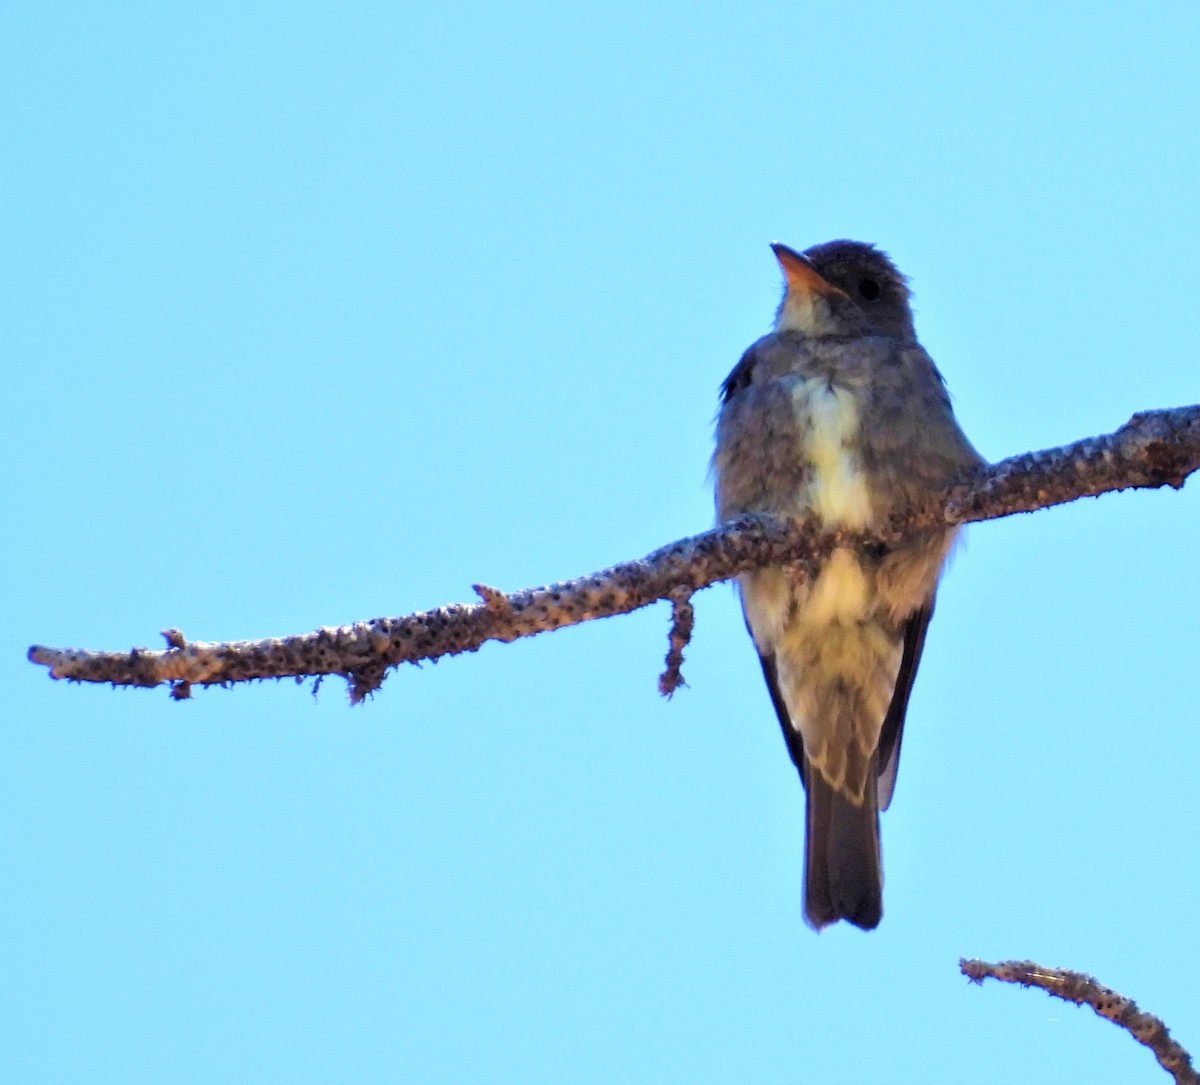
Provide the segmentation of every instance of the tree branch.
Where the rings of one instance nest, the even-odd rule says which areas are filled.
[[[988,977],[1028,987],[1038,987],[1065,1001],[1091,1006],[1096,1013],[1125,1029],[1139,1042],[1151,1049],[1159,1062],[1179,1085],[1200,1085],[1189,1053],[1171,1037],[1165,1024],[1158,1018],[1139,1009],[1132,1000],[1102,985],[1088,975],[1070,970],[1046,968],[1029,961],[1009,961],[992,964],[978,960],[959,960],[960,970],[976,984]]]
[[[283,638],[215,643],[188,642],[178,630],[163,631],[169,647],[160,651],[103,652],[35,646],[28,650],[29,661],[46,666],[52,678],[136,686],[170,685],[175,698],[187,698],[192,685],[224,684],[266,678],[342,675],[350,682],[352,700],[358,702],[379,688],[390,667],[475,650],[489,640],[509,641],[588,620],[627,613],[668,597],[673,603],[672,641],[662,687],[665,693],[683,682],[678,670],[690,629],[690,593],[754,568],[787,563],[809,575],[834,547],[894,542],[917,530],[992,519],[1128,488],[1181,487],[1188,475],[1200,468],[1200,405],[1138,414],[1113,434],[1089,438],[1058,448],[1020,455],[983,469],[949,486],[943,508],[896,520],[872,535],[824,531],[812,518],[789,523],[764,517],[745,517],[662,548],[640,560],[625,562],[577,579],[506,594],[481,584],[474,587],[483,602],[454,604],[401,617],[383,618]]]

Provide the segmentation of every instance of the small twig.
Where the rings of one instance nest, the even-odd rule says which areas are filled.
[[[472,589],[483,601],[489,614],[502,621],[512,617],[512,607],[504,593],[498,589],[484,584],[475,584]]]
[[[874,535],[824,531],[813,519],[791,523],[747,516],[708,532],[670,544],[640,560],[627,562],[574,580],[506,594],[480,584],[476,589],[483,603],[451,605],[402,617],[384,618],[277,639],[208,643],[169,639],[167,651],[108,652],[34,645],[27,658],[46,667],[55,679],[141,686],[169,683],[180,697],[193,685],[224,684],[255,679],[343,674],[351,682],[351,699],[357,702],[377,690],[390,667],[475,650],[490,640],[509,641],[588,620],[631,612],[680,591],[693,592],[751,569],[780,564],[793,565],[797,575],[810,575],[835,546],[890,545],[909,533],[929,528],[997,518],[1116,490],[1169,485],[1178,488],[1200,465],[1200,405],[1137,415],[1113,434],[1086,439],[1061,448],[1025,454],[979,470],[948,488],[943,505],[898,518]]]
[[[670,698],[679,687],[686,685],[681,672],[684,650],[690,641],[694,625],[694,609],[690,601],[693,592],[687,588],[676,588],[671,592],[669,597],[672,604],[672,623],[669,638],[669,648],[666,658],[666,668],[659,680],[659,690],[661,694]]]
[[[1159,1062],[1180,1085],[1198,1085],[1200,1079],[1194,1070],[1190,1054],[1172,1037],[1162,1020],[1139,1009],[1134,1001],[1102,985],[1086,974],[1070,970],[1047,968],[1030,961],[1009,961],[992,964],[984,961],[962,959],[959,963],[961,972],[974,982],[981,983],[987,977],[1028,987],[1038,987],[1059,998],[1072,1003],[1091,1006],[1096,1013],[1125,1029],[1140,1043],[1151,1049]]]

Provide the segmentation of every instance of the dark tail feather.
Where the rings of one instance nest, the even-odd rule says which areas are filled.
[[[807,922],[817,930],[842,918],[863,929],[874,929],[882,918],[882,872],[879,840],[878,803],[875,772],[870,772],[863,806],[855,805],[831,787],[817,770],[809,765],[806,772],[806,834],[804,911]]]

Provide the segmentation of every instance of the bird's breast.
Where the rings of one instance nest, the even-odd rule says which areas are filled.
[[[860,426],[862,413],[858,397],[852,389],[838,385],[822,375],[797,379],[791,390],[801,454],[810,466],[802,502],[829,526],[857,530],[866,529],[872,518],[872,503],[867,478],[862,467]]]

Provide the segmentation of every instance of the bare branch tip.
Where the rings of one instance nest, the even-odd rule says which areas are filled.
[[[670,700],[680,688],[686,688],[688,684],[677,669],[673,671],[669,669],[660,676],[658,685],[660,694]]]
[[[478,583],[471,586],[483,602],[488,612],[497,617],[502,618],[510,617],[513,612],[512,605],[506,595],[498,589],[484,584]]]
[[[980,985],[987,974],[984,970],[984,962],[976,959],[972,959],[960,958],[959,963],[960,972],[973,983]]]

